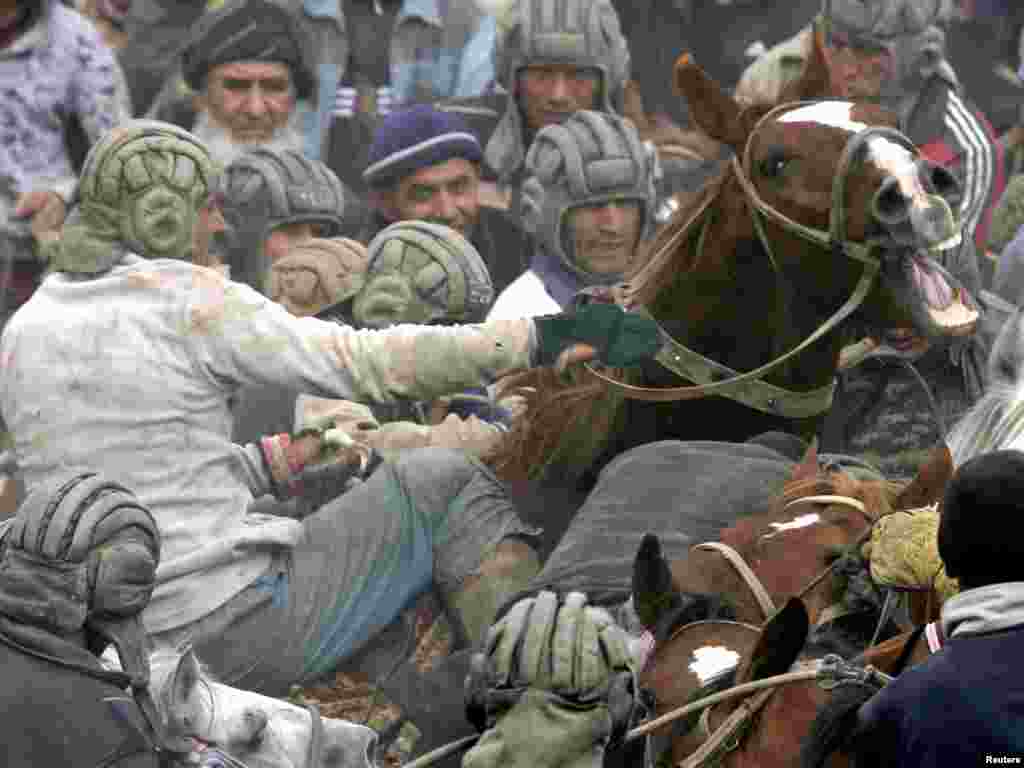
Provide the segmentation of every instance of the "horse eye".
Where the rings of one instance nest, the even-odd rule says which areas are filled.
[[[763,176],[770,178],[777,178],[783,173],[789,161],[789,158],[782,149],[776,149],[768,152],[759,164],[760,171]]]

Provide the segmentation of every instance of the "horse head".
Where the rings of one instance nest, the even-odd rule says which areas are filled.
[[[868,268],[880,274],[863,298],[859,316],[873,331],[914,326],[923,336],[960,335],[972,332],[979,317],[972,297],[935,260],[960,245],[961,235],[956,215],[962,194],[951,172],[921,157],[916,147],[897,130],[897,115],[877,106],[838,100],[819,33],[801,77],[784,88],[779,105],[742,107],[685,55],[676,63],[675,87],[689,102],[692,119],[712,138],[732,146],[737,156],[723,184],[724,206],[747,206],[750,215],[727,217],[716,226],[734,238],[755,236],[762,242],[777,274],[792,285],[792,295],[817,306],[819,316],[827,315],[853,294]]]
[[[183,754],[192,755],[207,747],[214,747],[251,768],[372,768],[377,736],[371,728],[341,720],[322,718],[311,710],[286,701],[235,688],[215,681],[206,674],[193,651],[189,648],[182,650],[161,650],[151,655],[151,691],[164,725],[165,737],[170,748]]]
[[[729,617],[745,623],[759,623],[790,597],[799,595],[805,604],[812,624],[824,623],[850,611],[878,607],[861,550],[876,520],[894,510],[911,509],[930,504],[940,497],[952,469],[947,448],[939,446],[908,485],[877,479],[858,479],[839,469],[821,466],[813,443],[782,489],[769,503],[766,510],[741,518],[721,532],[720,539],[749,568],[767,599],[757,598],[756,590],[719,549],[694,548],[686,557],[669,563],[663,556],[656,535],[646,536],[634,559],[633,602],[641,623],[660,640],[684,622],[694,620],[693,612],[685,610],[698,597],[718,596],[733,610]]]

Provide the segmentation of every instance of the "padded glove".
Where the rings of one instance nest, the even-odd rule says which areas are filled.
[[[663,344],[657,323],[648,316],[623,311],[619,306],[613,304],[589,303],[559,315],[547,315],[534,318],[538,341],[536,364],[542,366],[553,365],[564,350],[578,343],[589,344],[595,348],[601,361],[612,367],[628,367],[652,358]]]
[[[604,609],[587,605],[584,593],[573,592],[563,597],[545,590],[536,597],[519,600],[489,630],[484,652],[474,654],[466,684],[467,717],[484,734],[462,760],[465,768],[600,768],[607,745],[620,741],[629,725],[635,702],[634,672],[625,634]]]

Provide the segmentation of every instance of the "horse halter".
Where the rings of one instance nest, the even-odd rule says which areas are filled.
[[[765,221],[769,220],[783,229],[828,251],[864,263],[864,268],[854,290],[844,303],[813,332],[795,347],[756,369],[741,374],[682,345],[661,328],[664,344],[655,357],[660,364],[682,378],[696,382],[693,386],[657,388],[628,385],[585,365],[590,373],[623,393],[626,398],[654,402],[671,402],[717,395],[733,399],[759,411],[788,418],[806,418],[824,413],[831,405],[836,382],[805,392],[796,392],[762,381],[763,377],[787,362],[834,329],[860,306],[866,298],[881,267],[881,261],[874,253],[881,243],[848,240],[845,189],[850,167],[862,148],[872,139],[883,138],[896,142],[917,155],[916,145],[897,129],[881,126],[867,126],[850,137],[839,157],[832,187],[832,200],[827,231],[800,224],[763,200],[750,178],[750,156],[752,140],[766,123],[782,113],[817,102],[797,101],[777,105],[760,118],[751,131],[744,146],[741,160],[734,156],[731,161],[734,174],[743,191],[757,234],[777,274],[782,273],[765,230]],[[666,249],[676,246],[673,237],[649,261],[655,263]],[[691,221],[706,215],[709,200]],[[702,228],[698,248],[702,247],[704,232]],[[650,315],[641,307],[636,310]],[[708,226],[706,217],[701,227]]]

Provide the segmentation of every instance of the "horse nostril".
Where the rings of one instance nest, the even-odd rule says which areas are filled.
[[[961,194],[961,186],[955,175],[947,169],[939,165],[925,161],[922,165],[922,176],[926,190],[940,196],[949,203],[959,202]]]
[[[884,181],[875,196],[872,203],[873,214],[879,222],[889,225],[900,223],[908,218],[910,201],[903,193],[897,179],[891,178]]]

